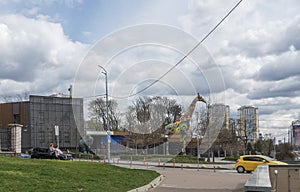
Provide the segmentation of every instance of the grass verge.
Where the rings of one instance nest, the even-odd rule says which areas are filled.
[[[1,179],[0,191],[41,191],[45,192],[62,191],[68,192],[81,191],[87,192],[88,191],[100,191],[107,192],[105,191],[118,192],[127,191],[144,185],[150,182],[159,175],[156,171],[144,170],[128,169],[98,162],[68,161],[55,160],[37,159],[26,159],[11,157],[0,157],[0,181]]]

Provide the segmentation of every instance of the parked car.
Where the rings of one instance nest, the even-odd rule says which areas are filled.
[[[73,158],[71,154],[67,154],[63,153],[59,148],[58,151],[58,159],[63,160],[73,160]]]
[[[258,165],[265,164],[276,164],[287,165],[287,163],[282,162],[267,156],[261,155],[243,155],[245,156],[240,156],[240,157],[236,162],[235,167],[235,171],[236,169],[238,173],[250,172],[254,171],[257,167]]]
[[[31,158],[48,159],[54,159],[67,160],[71,160],[73,159],[71,154],[67,154],[63,153],[59,148],[58,151],[58,156],[56,157],[54,153],[50,153],[50,149],[49,148],[37,147],[39,148],[34,148],[31,155]]]
[[[31,156],[29,154],[25,153],[21,153],[20,156],[22,158],[31,158]]]
[[[31,156],[31,158],[46,159],[53,159],[54,157],[51,153],[50,155],[50,150],[49,148],[41,147],[36,147],[38,148],[33,148]]]

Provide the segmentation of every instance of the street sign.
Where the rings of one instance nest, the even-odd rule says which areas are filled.
[[[55,125],[55,135],[58,136],[59,136],[59,126],[57,125]]]
[[[107,135],[108,143],[111,143],[111,135],[110,131],[107,131]]]

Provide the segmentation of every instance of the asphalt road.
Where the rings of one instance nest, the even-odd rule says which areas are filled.
[[[244,185],[250,174],[239,174],[235,172],[237,171],[231,170],[216,170],[215,172],[212,170],[205,170],[201,169],[198,171],[194,169],[166,169],[162,170],[157,170],[166,177],[165,178],[164,181],[157,187],[150,191],[153,192],[200,192],[232,192],[239,192],[244,191]]]

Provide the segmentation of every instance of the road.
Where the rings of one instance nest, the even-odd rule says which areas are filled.
[[[150,191],[152,192],[205,192],[239,192],[244,191],[244,185],[250,174],[238,174],[234,169],[233,171],[234,165],[233,163],[215,164],[201,164],[199,170],[197,165],[193,164],[176,164],[176,168],[172,168],[174,164],[170,163],[166,163],[165,166],[161,164],[158,168],[158,163],[151,163],[143,164],[143,162],[119,162],[118,166],[136,169],[143,169],[156,170],[166,178],[155,188]]]
[[[160,168],[159,172],[165,176],[164,181],[157,187],[150,192],[197,192],[201,191],[206,192],[230,192],[234,191],[239,192],[243,191],[244,185],[250,174],[239,174],[232,170],[216,170],[215,172],[212,170],[205,170],[201,169],[198,171],[194,169],[167,169],[161,170]]]

